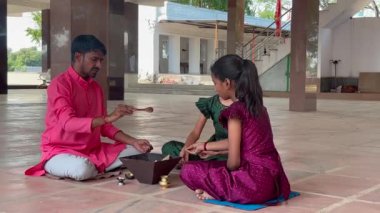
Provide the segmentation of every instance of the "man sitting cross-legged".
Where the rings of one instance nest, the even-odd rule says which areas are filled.
[[[42,154],[40,163],[24,172],[27,175],[40,176],[46,173],[59,177],[66,178],[71,178],[77,180],[83,180],[94,178],[97,174],[114,169],[122,165],[121,161],[117,158],[148,152],[153,148],[147,140],[141,139],[137,139],[124,133],[111,124],[124,116],[132,114],[136,108],[125,105],[119,105],[111,114],[107,115],[104,101],[104,97],[101,86],[93,79],[101,69],[102,62],[106,54],[105,46],[95,36],[89,35],[80,35],[73,40],[71,50],[71,55],[72,65],[64,72],[53,79],[47,90],[48,95],[46,119],[45,118],[46,128],[42,135],[41,144],[41,150]],[[107,137],[116,141],[114,144],[105,143],[101,142],[101,136]]]

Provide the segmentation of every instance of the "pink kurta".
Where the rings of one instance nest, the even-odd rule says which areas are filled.
[[[80,77],[71,66],[67,71],[59,75],[52,81],[47,90],[48,94],[46,120],[45,118],[46,128],[42,135],[41,144],[41,148],[42,154],[40,163],[33,167],[25,171],[26,175],[40,176],[45,174],[44,165],[49,159],[58,154],[65,153],[86,157],[95,165],[99,172],[103,172],[116,158],[121,151],[126,148],[125,144],[118,142],[111,144],[101,142],[101,136],[107,137],[113,139],[115,135],[119,130],[111,124],[107,124],[92,130],[91,126],[93,118],[107,115],[102,89],[98,83],[91,79],[87,81]]]

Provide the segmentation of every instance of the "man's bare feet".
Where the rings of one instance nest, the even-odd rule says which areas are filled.
[[[206,192],[200,189],[196,189],[195,192],[197,198],[201,200],[210,199],[215,199],[211,196]]]

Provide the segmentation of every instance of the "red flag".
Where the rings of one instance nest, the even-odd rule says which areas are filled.
[[[275,15],[275,23],[276,25],[275,36],[281,36],[281,0],[277,0]]]

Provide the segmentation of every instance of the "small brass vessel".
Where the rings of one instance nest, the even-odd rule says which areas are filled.
[[[162,176],[161,175],[161,180],[159,181],[159,185],[164,189],[168,188],[170,184],[168,178],[168,176],[166,175]]]
[[[133,173],[131,171],[127,170],[125,173],[125,178],[131,180],[135,178]]]

